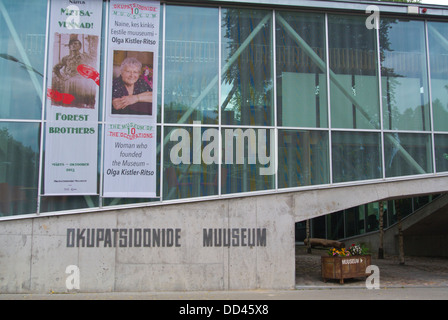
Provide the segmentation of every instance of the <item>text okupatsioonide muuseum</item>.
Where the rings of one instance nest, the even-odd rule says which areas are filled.
[[[68,228],[66,234],[66,247],[71,248],[75,247],[88,248],[114,248],[119,247],[123,248],[140,247],[160,247],[165,248],[182,246],[182,228]],[[267,228],[204,228],[202,231],[202,247],[266,247],[267,243]]]

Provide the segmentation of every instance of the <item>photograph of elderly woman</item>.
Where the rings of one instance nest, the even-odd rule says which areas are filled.
[[[96,94],[98,86],[99,76],[97,64],[98,36],[78,34],[63,34],[55,33],[53,62],[53,70],[52,85],[47,94],[51,100],[53,106],[58,106],[95,109]]]
[[[114,64],[112,92],[112,114],[141,115],[152,115],[152,109],[153,93],[152,84],[153,52],[121,51],[114,51]]]

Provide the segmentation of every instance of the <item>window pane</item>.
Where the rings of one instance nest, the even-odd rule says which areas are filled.
[[[448,135],[435,135],[435,150],[436,164],[436,168],[437,172],[444,172],[448,171]]]
[[[218,124],[218,43],[219,37],[218,8],[207,8],[176,6],[166,6],[166,31],[165,90],[164,121],[172,123],[191,123],[196,120],[210,124]]]
[[[279,163],[278,170],[278,184],[279,188],[303,186],[329,183],[329,163],[328,132],[284,130],[279,130],[279,144],[278,159]]]
[[[329,24],[330,79],[332,127],[343,128],[359,128],[366,129],[379,128],[379,84],[377,74],[377,49],[376,30],[366,28],[365,21],[365,16],[351,16],[329,15]]]
[[[374,179],[382,177],[381,162],[381,152],[380,135],[376,133],[352,132],[332,132],[332,144],[333,182],[342,182]]]
[[[431,136],[426,134],[385,133],[385,159],[386,175],[387,177],[411,175],[428,173],[432,172],[431,140]]]
[[[218,183],[219,137],[219,130],[216,128],[203,128],[199,127],[172,128],[165,126],[165,136],[164,163],[163,199],[165,200],[215,195],[218,194]]]
[[[377,202],[373,202],[375,203],[370,203],[366,205],[367,211],[366,232],[368,232],[375,231],[379,229],[379,203]],[[384,218],[384,212],[385,208],[383,206],[383,220]],[[383,226],[384,224],[384,219],[383,221]]]
[[[276,53],[278,125],[293,127],[328,127],[327,114],[327,98],[325,44],[325,27],[324,16],[320,14],[289,12],[276,12]]]
[[[344,238],[344,222],[343,211],[341,211],[336,213],[330,214],[326,216],[327,236],[326,238],[330,240],[336,240]]]
[[[344,211],[345,217],[345,237],[350,237],[358,235],[364,233],[365,215],[365,205],[356,207],[350,208]]]
[[[324,216],[326,215],[315,218],[314,217],[311,221],[311,237],[320,238],[324,238],[328,239],[326,231],[326,218],[328,215]]]
[[[29,0],[19,1],[5,0],[0,3],[0,95],[1,99],[0,118],[13,119],[40,119],[41,117],[43,71],[45,58],[45,44],[47,0]]]
[[[431,71],[431,83],[433,107],[434,125],[434,130],[439,131],[448,131],[448,23],[432,22],[428,22],[429,47]]]
[[[222,123],[234,125],[273,125],[273,96],[272,61],[272,11],[248,9],[235,9],[222,9],[222,98]]]
[[[31,123],[1,123],[0,130],[0,216],[5,216],[31,213],[35,213],[37,209],[37,192],[39,169],[39,153],[40,129],[39,124]]]
[[[380,33],[383,100],[383,114],[384,128],[391,130],[430,130],[429,106],[425,39],[424,22],[420,21],[389,19],[383,18]]]
[[[223,165],[221,169],[222,181],[221,188],[223,194],[229,193],[246,192],[271,189],[274,189],[275,169],[275,157],[274,153],[275,141],[274,130],[258,129],[242,129],[226,128],[222,130]]]

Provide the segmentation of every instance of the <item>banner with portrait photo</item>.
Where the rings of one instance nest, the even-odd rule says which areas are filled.
[[[71,0],[52,0],[51,4],[47,86],[45,152],[44,195],[85,195],[98,193],[97,181],[98,171],[97,165],[98,133],[100,42],[102,23],[102,0],[77,1],[75,5]]]
[[[156,168],[157,128],[156,124],[157,116],[157,70],[159,39],[160,2],[152,1],[124,1],[112,0],[110,4],[107,67],[107,89],[104,109],[105,123],[104,168],[103,174],[104,180],[103,197],[132,198],[149,198],[156,197]]]

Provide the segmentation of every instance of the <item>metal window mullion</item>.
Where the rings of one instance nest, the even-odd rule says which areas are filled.
[[[329,168],[330,173],[329,182],[331,184],[333,184],[333,176],[332,141],[332,135],[331,112],[331,106],[330,87],[331,83],[330,78],[329,50],[329,38],[328,17],[328,13],[325,13],[325,44],[326,48],[325,49],[326,55],[325,60],[326,58],[326,70],[327,92],[327,114],[328,134]]]
[[[386,177],[385,155],[384,136],[383,110],[382,87],[382,75],[381,68],[380,41],[380,37],[379,30],[380,22],[377,23],[375,23],[376,29],[375,27],[376,31],[377,61],[378,83],[379,87],[378,88],[379,99],[380,115],[380,131],[381,129],[380,138],[381,144],[382,178],[385,179]]]
[[[107,86],[103,85],[102,91],[103,93],[103,106],[102,118],[101,151],[100,155],[101,159],[100,164],[100,179],[99,202],[99,208],[103,207],[103,197],[104,173],[103,175],[104,167],[105,138],[106,126],[105,118],[106,116],[106,101],[104,97],[106,97],[107,90]],[[107,79],[107,73],[108,69],[107,65],[108,59],[108,45],[109,43],[108,38],[109,16],[109,9],[110,3],[107,3],[104,11],[105,17],[104,29],[105,33],[104,55],[103,62],[103,66],[104,74],[103,79]]]
[[[276,71],[277,73],[276,66],[276,20],[275,18],[276,12],[274,9],[272,12],[272,58],[271,60],[273,64],[271,69],[273,74],[271,75],[273,83],[273,97],[274,119],[274,146],[271,146],[270,154],[274,151],[274,162],[275,160],[274,166],[275,170],[274,171],[274,188],[276,193],[278,190],[278,146],[279,148],[278,139],[278,134],[277,111],[277,83],[276,78],[277,80]]]
[[[218,145],[218,196],[221,197],[222,191],[222,148],[222,110],[221,106],[222,100],[221,96],[222,92],[222,72],[221,68],[222,62],[222,32],[221,28],[222,20],[222,9],[221,5],[218,9],[218,80],[218,130],[219,134]]]
[[[164,166],[164,124],[165,126],[164,119],[164,103],[165,94],[164,96],[165,90],[165,70],[166,48],[166,3],[162,3],[163,10],[162,33],[162,70],[161,74],[162,78],[161,91],[161,108],[160,113],[161,111],[160,120],[161,127],[160,146],[160,178],[159,176],[160,181],[159,200],[163,203],[163,188]]]
[[[432,162],[433,168],[432,173],[436,174],[437,172],[436,164],[435,143],[435,135],[433,107],[432,88],[431,71],[431,67],[429,47],[428,23],[429,21],[425,20],[425,38],[426,60],[427,71],[428,91],[428,95],[430,111],[431,147]]]
[[[50,26],[49,22],[50,14],[50,0],[47,0],[47,7],[46,30],[46,35],[44,53],[44,62],[43,79],[41,108],[41,115],[40,142],[39,151],[40,149],[39,162],[38,182],[37,191],[37,201],[36,214],[39,215],[41,206],[41,197],[43,178],[43,167],[44,139],[46,126],[45,115],[46,97],[46,91],[47,71],[48,57],[49,35],[49,30]]]

